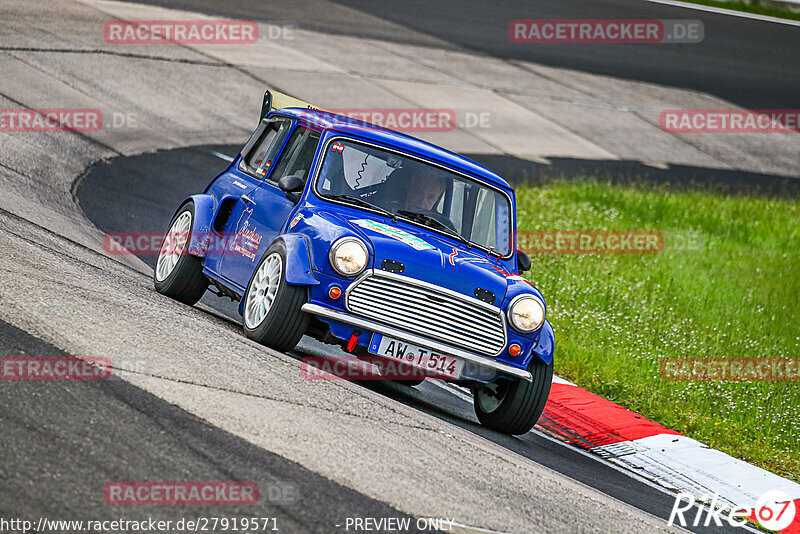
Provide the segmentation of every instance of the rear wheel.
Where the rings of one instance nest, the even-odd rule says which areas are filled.
[[[154,286],[158,292],[184,303],[192,305],[198,302],[208,287],[209,283],[202,273],[203,267],[199,257],[188,254],[188,250],[195,214],[193,202],[189,201],[183,205],[171,222],[169,228],[162,244],[154,273]]]
[[[474,406],[476,414],[481,424],[496,431],[513,435],[521,435],[531,430],[539,419],[548,398],[553,374],[553,363],[545,364],[535,355],[528,368],[532,375],[532,382],[520,379],[503,379],[474,391]]]
[[[305,286],[294,286],[286,284],[286,250],[283,241],[277,241],[268,248],[254,272],[246,290],[243,314],[245,335],[262,344],[280,351],[287,351],[293,349],[305,333],[309,322],[309,316],[300,309],[307,299],[307,291]]]

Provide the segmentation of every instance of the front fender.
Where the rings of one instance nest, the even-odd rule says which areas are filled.
[[[281,235],[276,239],[283,241],[286,249],[286,258],[287,262],[286,275],[286,281],[288,285],[319,285],[320,282],[314,276],[312,271],[308,244],[304,235],[295,233]]]
[[[288,285],[319,285],[320,283],[313,275],[310,263],[309,251],[305,236],[293,233],[280,235],[275,241],[283,241],[286,252],[286,281]],[[240,315],[243,315],[245,300],[244,296],[240,301],[238,309]]]
[[[538,343],[532,352],[532,357],[537,357],[548,365],[552,363],[554,354],[554,334],[550,323],[546,320],[540,332]]]

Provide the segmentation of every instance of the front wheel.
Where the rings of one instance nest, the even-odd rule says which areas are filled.
[[[505,434],[516,435],[524,434],[531,430],[539,419],[548,398],[553,374],[553,363],[546,364],[535,356],[528,367],[532,377],[532,382],[520,379],[502,379],[484,388],[476,389],[474,393],[474,408],[479,421],[482,425]]]
[[[305,287],[288,285],[286,281],[286,270],[287,262],[285,244],[278,240],[267,249],[252,276],[244,296],[245,301],[243,313],[245,335],[259,343],[280,351],[289,351],[297,345],[307,329],[310,317],[300,309],[307,299]]]
[[[189,201],[183,205],[171,222],[161,247],[154,272],[154,287],[160,293],[186,304],[192,305],[199,301],[208,287],[209,283],[202,273],[203,265],[199,257],[188,254],[188,245],[190,244],[195,212],[193,202]]]

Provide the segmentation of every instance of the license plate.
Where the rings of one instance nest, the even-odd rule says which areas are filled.
[[[428,349],[404,342],[377,333],[372,336],[368,350],[370,353],[402,362],[408,365],[424,371],[429,376],[436,376],[454,379],[460,378],[464,362],[455,358],[437,353]]]

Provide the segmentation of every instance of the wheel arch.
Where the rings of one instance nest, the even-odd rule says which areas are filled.
[[[286,252],[286,263],[285,276],[287,285],[306,286],[318,285],[321,283],[314,277],[311,265],[309,247],[306,236],[296,233],[290,233],[278,236],[266,249],[264,253],[265,255],[275,242],[282,242]],[[245,301],[244,295],[239,304],[239,311],[242,315]]]
[[[554,355],[554,334],[549,321],[545,321],[539,336],[539,341],[532,351],[533,357],[537,357],[548,365],[552,363]]]
[[[180,204],[173,215],[173,219],[186,203],[190,201],[194,203],[194,220],[192,225],[191,238],[187,253],[196,256],[205,257],[207,252],[208,244],[206,237],[210,237],[211,228],[214,212],[214,197],[208,194],[197,194],[188,197]]]

